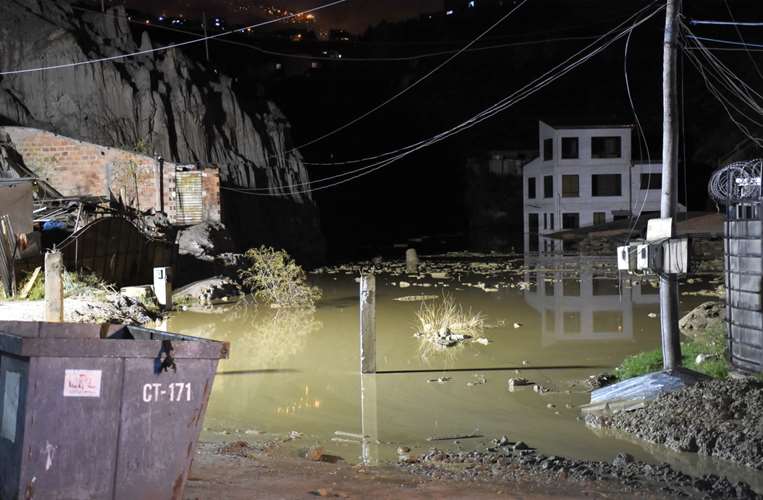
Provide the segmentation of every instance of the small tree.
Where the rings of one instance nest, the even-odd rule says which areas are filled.
[[[313,307],[316,301],[320,299],[321,293],[320,289],[307,284],[305,271],[283,250],[277,250],[263,245],[261,247],[248,250],[245,255],[249,262],[249,268],[238,271],[245,287],[254,293],[256,298],[277,307]]]

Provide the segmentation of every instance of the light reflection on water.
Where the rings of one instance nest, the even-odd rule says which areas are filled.
[[[581,380],[616,366],[626,355],[659,347],[659,320],[648,315],[659,310],[656,291],[645,282],[627,286],[618,282],[611,260],[571,257],[530,258],[514,263],[512,271],[477,277],[461,273],[460,280],[403,278],[413,283],[430,283],[429,288],[391,286],[402,277],[385,274],[377,275],[378,370],[398,372],[374,375],[371,392],[366,388],[365,429],[378,433],[380,457],[392,460],[399,444],[420,452],[434,445],[441,447],[484,448],[492,438],[507,434],[511,440],[523,440],[543,453],[609,461],[621,450],[648,461],[668,461],[690,472],[726,472],[763,490],[761,478],[742,469],[688,454],[679,454],[591,431],[579,420],[577,407],[589,401]],[[301,445],[319,444],[352,462],[360,459],[361,446],[333,441],[339,433],[362,434],[359,363],[358,292],[354,273],[314,276],[313,282],[324,290],[324,297],[316,311],[278,310],[247,304],[218,309],[213,313],[188,312],[175,314],[167,324],[170,331],[231,342],[231,359],[220,364],[204,426],[209,429],[286,434],[293,430],[304,434]],[[408,295],[439,294],[445,291],[453,295],[459,304],[487,316],[489,345],[468,344],[422,360],[414,333],[418,303],[392,300]],[[552,390],[543,396],[530,390],[508,392],[507,380],[520,375]],[[500,285],[499,291],[491,294],[469,285],[482,281]],[[430,442],[426,439],[474,434],[485,438]],[[704,300],[700,297],[684,297],[680,308],[685,312]],[[427,382],[438,377],[451,377],[447,383]],[[519,282],[530,283],[529,289],[519,290]]]

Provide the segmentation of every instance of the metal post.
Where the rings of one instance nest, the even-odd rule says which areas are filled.
[[[675,218],[677,211],[677,165],[678,157],[677,140],[678,136],[677,113],[677,80],[676,75],[678,16],[681,8],[681,0],[667,0],[664,39],[663,66],[663,130],[661,218]],[[663,356],[663,367],[667,372],[681,366],[681,351],[678,322],[678,282],[675,273],[660,276],[661,343]],[[673,227],[670,235],[675,235]]]
[[[376,373],[376,341],[375,318],[375,276],[372,274],[365,274],[361,276],[360,287],[360,366],[361,374]]]
[[[44,258],[45,270],[45,321],[50,322],[63,322],[64,311],[63,306],[63,272],[64,268],[62,255],[59,251],[55,250],[46,253]]]
[[[363,464],[373,466],[379,464],[378,416],[377,395],[377,383],[375,374],[361,374],[361,406],[362,460]]]

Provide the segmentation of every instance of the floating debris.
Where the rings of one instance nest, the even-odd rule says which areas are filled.
[[[450,377],[437,377],[439,378],[432,379],[428,379],[427,382],[430,383],[436,383],[443,384],[451,381],[453,379]]]
[[[393,300],[403,302],[417,302],[422,301],[435,300],[440,297],[436,295],[412,295],[410,296],[405,296],[393,299]]]

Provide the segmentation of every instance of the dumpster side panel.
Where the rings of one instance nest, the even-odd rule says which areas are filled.
[[[218,361],[214,359],[177,359],[177,370],[155,374],[155,360],[142,358],[127,358],[125,362],[125,380],[115,488],[115,498],[125,500],[138,498],[146,500],[182,499],[183,490],[203,421]]]
[[[27,415],[21,478],[21,489],[32,494],[27,498],[64,499],[89,499],[112,498],[113,490],[120,403],[123,379],[123,360],[116,358],[31,358],[29,375],[29,405]]]
[[[0,355],[0,499],[8,499],[20,496],[19,485],[19,476],[24,437],[24,426],[29,360],[6,355]]]

